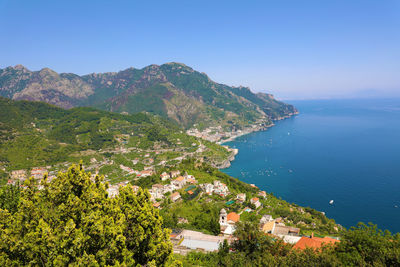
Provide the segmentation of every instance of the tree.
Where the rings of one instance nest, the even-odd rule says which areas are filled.
[[[172,245],[169,241],[169,230],[162,229],[162,219],[157,210],[151,206],[149,193],[140,190],[135,194],[130,186],[120,189],[120,194],[115,198],[109,198],[106,189],[109,184],[103,183],[103,177],[96,176],[95,181],[91,180],[90,173],[86,173],[81,166],[72,165],[66,173],[60,173],[57,178],[48,183],[46,176],[41,182],[42,190],[37,189],[38,183],[32,178],[25,182],[25,188],[21,191],[21,195],[17,210],[14,214],[7,210],[0,208],[0,261],[4,266],[27,265],[54,266],[79,265],[126,265],[147,264],[161,266],[165,265],[170,258],[172,250]]]
[[[20,190],[19,183],[16,184],[18,185],[9,185],[1,187],[0,188],[0,209],[5,209],[12,213],[14,213],[17,209],[20,197]]]
[[[359,223],[357,227],[353,227],[344,233],[340,243],[339,244],[336,249],[337,257],[346,265],[381,266],[400,266],[400,234],[393,235],[388,231],[379,230],[376,225],[372,224],[367,225],[363,223]]]

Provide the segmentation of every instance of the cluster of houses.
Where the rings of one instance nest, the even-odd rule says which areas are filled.
[[[207,194],[210,195],[215,194],[220,196],[225,197],[230,193],[228,187],[223,183],[217,180],[214,180],[212,185],[211,183],[200,184],[200,188]]]
[[[154,172],[154,168],[151,166],[147,166],[143,168],[145,169],[141,171],[135,170],[129,167],[125,166],[121,164],[120,167],[122,170],[128,172],[129,175],[135,174],[137,178],[138,177],[147,177],[152,175],[156,172]]]
[[[298,236],[300,232],[300,229],[295,227],[287,226],[284,224],[282,218],[273,219],[271,215],[264,215],[260,220],[260,229],[265,233],[274,235],[283,238],[287,236],[294,237]],[[291,238],[287,238],[293,241],[292,242],[296,241],[296,238]]]
[[[165,180],[174,179],[168,184],[163,185],[161,184],[156,184],[152,185],[152,187],[149,191],[151,199],[154,203],[158,199],[163,199],[167,193],[171,193],[170,196],[171,201],[174,202],[178,201],[181,197],[180,193],[175,191],[183,188],[185,185],[190,184],[192,185],[197,184],[197,181],[193,175],[186,174],[182,175],[179,170],[175,170],[170,172],[171,173],[163,172],[160,176],[162,181],[167,181]],[[159,208],[159,204],[157,201],[154,206]],[[194,192],[188,191],[189,194]]]
[[[15,170],[10,172],[10,178],[7,183],[7,184],[11,184],[15,185],[17,181],[18,181],[21,185],[23,181],[29,177],[33,177],[34,179],[39,180],[43,178],[45,174],[48,174],[48,181],[50,181],[55,177],[55,173],[53,172],[48,173],[48,169],[52,167],[48,166],[46,168],[44,167],[36,167],[32,168],[30,172],[28,172],[25,170]]]
[[[186,134],[207,140],[212,142],[216,142],[220,140],[225,137],[229,133],[224,132],[221,126],[216,126],[218,127],[210,127],[202,131],[197,130],[199,129],[194,128],[187,130]]]
[[[310,237],[306,236],[300,236],[300,229],[295,227],[287,226],[283,223],[281,218],[272,219],[274,218],[270,215],[264,215],[260,221],[260,228],[264,233],[271,234],[282,239],[286,243],[293,244],[295,249],[301,249],[312,248],[314,249],[319,248],[325,245],[332,244],[339,242],[339,239],[330,237],[316,237],[312,233]]]
[[[117,184],[110,185],[107,191],[109,195],[109,197],[113,197],[112,198],[118,195],[119,193],[119,188],[124,186],[128,185],[129,181],[124,181]],[[139,189],[139,187],[135,185],[133,185],[132,188],[134,192],[137,192]]]

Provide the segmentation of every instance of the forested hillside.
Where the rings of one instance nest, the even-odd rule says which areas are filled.
[[[31,71],[21,65],[0,69],[0,96],[20,100],[28,100],[41,101],[65,108],[70,108],[80,106],[90,106],[109,111],[135,113],[146,111],[172,119],[185,128],[189,128],[198,123],[208,126],[222,125],[228,128],[233,127],[245,127],[256,122],[260,123],[271,124],[273,120],[288,116],[296,113],[296,109],[292,106],[276,100],[272,95],[261,93],[255,94],[246,87],[232,87],[212,81],[206,74],[198,72],[183,64],[177,63],[168,63],[160,66],[156,65],[151,65],[141,69],[129,68],[120,72],[96,73],[81,76],[69,73],[57,73],[51,69],[45,68],[39,71]]]

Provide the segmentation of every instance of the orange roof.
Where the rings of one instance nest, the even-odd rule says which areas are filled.
[[[236,223],[237,222],[240,220],[240,215],[234,212],[232,212],[228,214],[227,217],[227,221],[231,221],[230,220]]]
[[[265,223],[262,228],[262,231],[266,233],[271,232],[272,232],[272,229],[273,231],[275,225],[275,221],[270,221],[266,223]]]
[[[321,238],[317,237],[311,237],[313,238],[305,237],[303,236],[294,246],[293,248],[300,249],[312,248],[315,249],[319,248],[325,245],[334,244],[337,242],[341,242],[339,240],[328,237]]]
[[[183,176],[179,176],[179,177],[174,180],[177,181],[183,181],[184,179],[184,177]]]
[[[255,202],[259,201],[259,198],[255,197],[251,199],[254,203]]]
[[[161,203],[157,202],[153,204],[153,207],[159,207],[161,205],[159,204]]]
[[[192,195],[194,193],[190,190],[189,189],[188,194]]]
[[[179,195],[180,196],[179,192],[174,192],[171,196],[171,197],[175,197]]]

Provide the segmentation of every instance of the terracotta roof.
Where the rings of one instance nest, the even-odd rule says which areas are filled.
[[[185,178],[183,176],[179,176],[179,177],[174,180],[176,181],[183,181]]]
[[[165,187],[163,185],[159,184],[155,184],[151,186],[154,188],[160,188],[158,189]]]
[[[250,200],[254,202],[260,201],[259,200],[259,198],[255,197]]]
[[[189,190],[187,193],[191,195],[193,194],[193,191]]]
[[[262,230],[263,232],[267,233],[272,231],[274,227],[275,223],[275,221],[271,221],[267,222],[263,225]]]
[[[315,249],[319,248],[325,245],[334,244],[337,242],[341,242],[339,240],[328,237],[321,238],[317,237],[311,237],[313,238],[305,237],[303,236],[294,246],[293,248],[300,249],[312,248]]]
[[[171,198],[178,196],[180,196],[179,192],[174,192],[171,196]]]
[[[230,220],[236,223],[237,222],[240,220],[240,215],[236,214],[238,213],[232,212],[228,214],[227,217],[227,221],[231,221]]]

